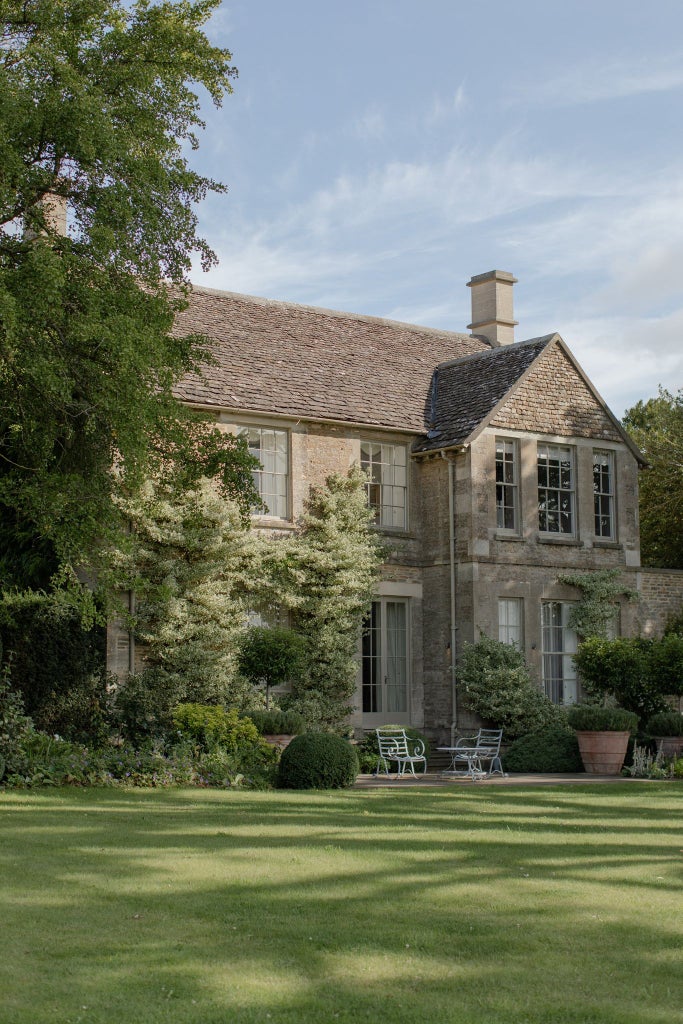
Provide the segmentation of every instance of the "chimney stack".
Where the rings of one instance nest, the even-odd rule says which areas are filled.
[[[37,204],[41,209],[46,229],[64,237],[67,235],[67,199],[53,192],[47,192]],[[25,228],[24,237],[28,240],[34,239],[41,233],[32,228]]]
[[[518,281],[510,272],[494,270],[483,274],[473,276],[466,286],[471,288],[472,323],[467,326],[473,333],[485,337],[493,348],[514,343],[514,328],[518,322],[513,319],[513,285]]]

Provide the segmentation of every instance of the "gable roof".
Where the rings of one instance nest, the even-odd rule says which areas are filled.
[[[414,444],[414,450],[424,452],[466,444],[475,432],[486,423],[500,403],[557,335],[551,334],[512,345],[499,347],[441,364],[435,369],[430,390],[430,420],[427,438]]]
[[[404,323],[201,288],[193,288],[188,309],[177,315],[176,330],[180,333],[200,332],[211,339],[216,362],[201,375],[187,375],[174,390],[178,398],[191,404],[221,410],[375,426],[423,435],[428,427],[430,384],[435,365],[482,351],[491,352],[487,342],[469,335],[415,326]]]

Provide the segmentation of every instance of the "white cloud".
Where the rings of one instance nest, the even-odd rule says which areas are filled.
[[[351,134],[360,139],[366,141],[374,141],[381,140],[386,135],[386,124],[384,115],[378,106],[373,104],[364,111],[351,125]]]
[[[562,334],[580,363],[612,409],[619,416],[638,400],[655,396],[660,384],[676,389],[683,383],[683,353],[680,342],[683,331],[683,307],[664,317],[642,318],[609,317],[569,321],[563,327]]]
[[[683,53],[675,54],[625,58],[618,60],[606,61],[598,59],[576,66],[556,77],[526,85],[509,102],[556,107],[573,106],[578,104],[625,98],[642,94],[666,92],[683,87]]]
[[[431,108],[428,111],[425,118],[426,123],[432,126],[455,116],[459,116],[463,111],[467,105],[467,97],[465,91],[464,83],[460,83],[454,94],[446,98],[440,95],[433,96]]]

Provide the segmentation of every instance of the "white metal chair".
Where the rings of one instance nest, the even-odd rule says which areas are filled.
[[[378,775],[383,765],[385,773],[389,775],[389,762],[395,762],[397,767],[397,777],[402,778],[407,766],[412,774],[416,778],[415,764],[423,764],[422,774],[426,774],[427,764],[424,743],[420,739],[408,737],[403,728],[379,728],[375,729],[377,735],[379,751],[378,760],[374,775]]]
[[[452,759],[451,770],[453,774],[466,774],[474,780],[498,773],[504,775],[500,756],[500,752],[503,730],[485,729],[481,728],[475,736],[461,737],[456,742],[455,747],[451,748]],[[488,762],[489,767],[486,771],[482,765]]]

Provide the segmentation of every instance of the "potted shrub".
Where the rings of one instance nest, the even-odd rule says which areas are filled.
[[[627,750],[630,734],[636,730],[638,723],[637,714],[618,708],[610,708],[588,705],[575,705],[568,710],[568,723],[576,732],[583,764],[587,773],[595,774],[618,775],[622,769]]]
[[[683,714],[675,711],[663,712],[652,715],[648,721],[646,730],[649,735],[656,739],[658,752],[662,756],[668,758],[679,758],[683,750]]]

